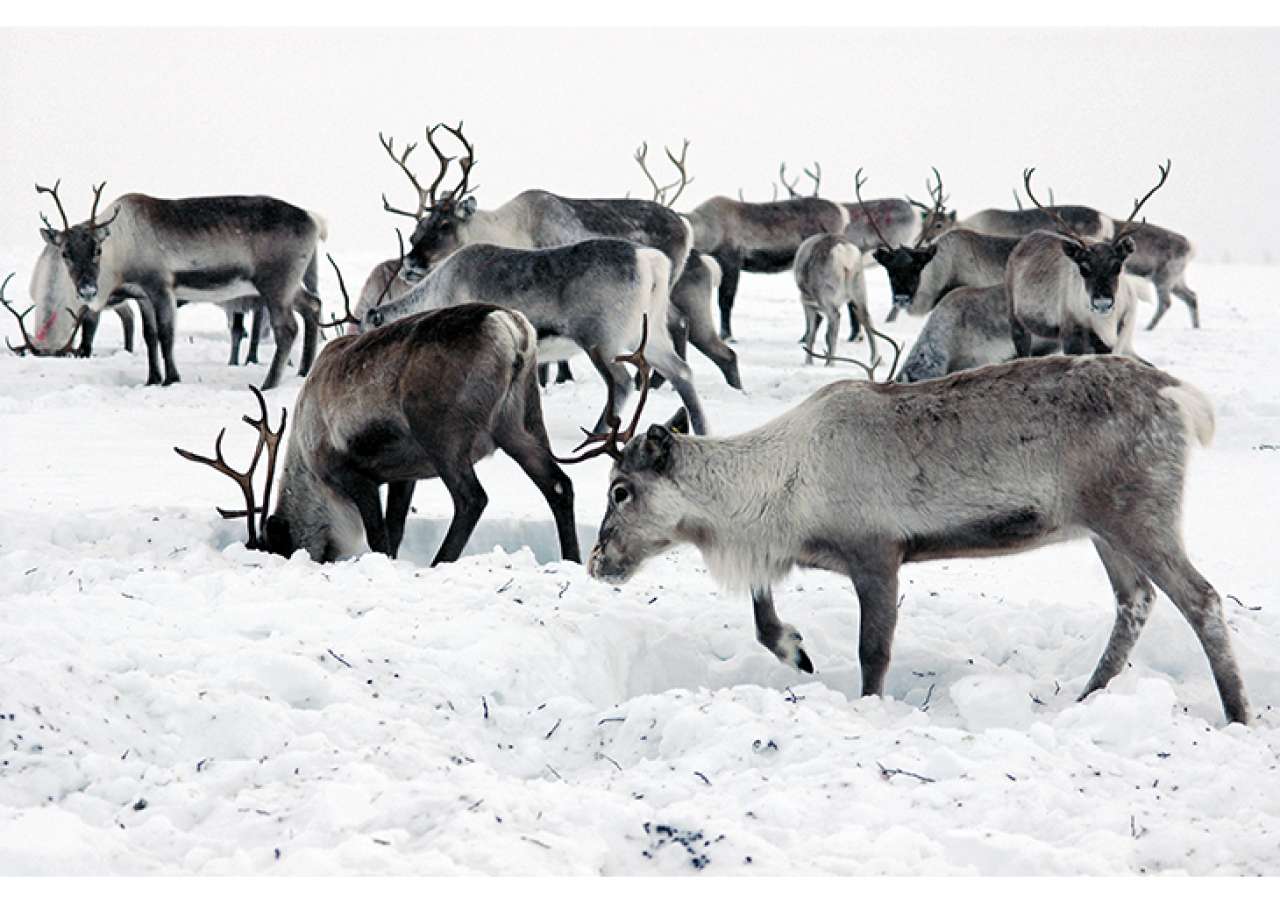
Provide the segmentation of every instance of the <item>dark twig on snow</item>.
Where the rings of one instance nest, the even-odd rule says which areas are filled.
[[[561,724],[563,720],[558,718],[554,725],[547,733],[544,738],[545,739],[549,740]]]
[[[485,720],[489,720],[489,710],[486,697],[482,696],[483,716]]]
[[[1244,604],[1237,596],[1231,594],[1227,594],[1227,598],[1233,600],[1237,605],[1246,610],[1251,611],[1258,611],[1262,610],[1262,606],[1260,605],[1253,606]]]
[[[703,781],[706,785],[711,786],[711,782],[706,775],[699,771],[692,772]]]
[[[911,777],[916,779],[923,783],[935,783],[935,779],[906,770],[895,768],[887,768],[879,762],[876,762],[882,777],[886,780],[890,780],[893,776],[900,775]]]
[[[353,668],[353,666],[344,658],[330,648],[327,648],[327,653],[343,665],[349,668]]]

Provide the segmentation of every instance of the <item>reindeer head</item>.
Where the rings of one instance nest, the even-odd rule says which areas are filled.
[[[41,234],[46,243],[59,252],[79,298],[84,304],[92,305],[97,298],[99,267],[103,243],[110,234],[109,226],[119,214],[119,207],[110,219],[102,223],[96,222],[96,213],[105,182],[93,187],[94,198],[89,221],[74,226],[70,224],[57,192],[60,185],[59,179],[52,188],[36,185],[37,192],[52,195],[62,220],[63,230],[56,229],[42,213],[41,218],[44,224]]]
[[[941,175],[933,168],[936,184],[926,183],[933,202],[929,207],[915,201],[910,202],[923,210],[921,231],[914,246],[892,246],[880,230],[873,211],[867,206],[861,195],[861,187],[866,183],[860,168],[855,175],[855,195],[866,219],[880,240],[880,245],[873,254],[874,259],[886,270],[890,280],[894,305],[905,308],[910,305],[919,286],[922,271],[935,255],[937,248],[930,242],[955,222],[955,213],[945,210],[946,197],[943,193]]]
[[[469,194],[475,189],[468,186],[470,171],[475,164],[474,147],[465,139],[462,121],[456,128],[440,123],[426,130],[426,140],[438,159],[438,174],[429,187],[423,188],[406,163],[417,144],[408,144],[398,156],[394,150],[394,140],[379,135],[382,146],[408,178],[418,195],[416,212],[394,208],[383,194],[384,210],[415,219],[416,225],[411,237],[409,253],[404,256],[404,272],[410,280],[420,279],[439,261],[466,243],[460,232],[462,227],[476,210],[476,200]],[[441,127],[463,144],[466,154],[459,162],[462,172],[461,179],[455,188],[439,196],[438,190],[447,173],[449,165],[455,158],[444,155],[433,139],[435,134]]]
[[[1035,168],[1024,169],[1024,186],[1030,201],[1053,218],[1062,236],[1062,250],[1075,264],[1084,283],[1091,310],[1099,315],[1108,315],[1114,310],[1119,281],[1126,258],[1136,250],[1135,242],[1129,234],[1135,217],[1152,195],[1163,186],[1171,169],[1171,160],[1158,167],[1160,176],[1156,184],[1141,198],[1135,200],[1132,212],[1110,240],[1092,241],[1082,236],[1071,227],[1052,205],[1046,207],[1037,200],[1031,187],[1031,178]]]

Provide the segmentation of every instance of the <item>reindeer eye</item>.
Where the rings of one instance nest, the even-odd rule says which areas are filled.
[[[615,505],[620,505],[628,501],[631,496],[629,488],[624,484],[616,484],[611,491],[611,496],[612,500]]]

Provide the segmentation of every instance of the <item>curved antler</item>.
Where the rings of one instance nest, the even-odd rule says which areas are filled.
[[[246,471],[237,471],[226,462],[222,449],[222,442],[226,432],[225,426],[219,433],[215,443],[215,457],[209,458],[175,446],[174,451],[186,460],[205,465],[229,477],[240,487],[245,500],[245,510],[216,509],[225,520],[245,516],[248,536],[246,548],[265,549],[265,525],[269,514],[270,494],[276,465],[278,446],[287,424],[287,410],[282,407],[280,426],[274,431],[270,428],[265,400],[261,392],[255,386],[250,386],[259,404],[260,417],[256,419],[244,414],[243,421],[258,431],[258,442]],[[267,471],[263,504],[257,507],[254,500],[253,477],[265,447],[267,454]],[[254,515],[261,512],[259,523],[255,524]]]
[[[867,182],[862,175],[863,171],[861,167],[855,172],[855,196],[870,225],[880,240],[881,246],[887,249],[891,249],[892,245],[885,237],[879,228],[874,215],[867,206],[861,194],[861,187]]]
[[[1132,228],[1134,218],[1146,203],[1165,183],[1171,170],[1171,159],[1167,159],[1165,164],[1158,166],[1160,177],[1154,186],[1141,198],[1135,200],[1133,209],[1129,216],[1117,231],[1113,240],[1124,236]]]
[[[102,192],[106,184],[105,180],[100,184],[92,187],[94,197],[89,220],[89,226],[91,230],[103,229],[113,223],[120,213],[120,208],[117,204],[115,211],[110,219],[102,223],[96,223],[96,216],[98,206]]]
[[[35,184],[35,190],[39,193],[46,193],[52,196],[62,220],[63,224],[63,231],[69,230],[71,227],[58,193],[60,185],[60,177],[52,188],[42,186],[38,183]],[[41,218],[51,231],[56,231],[45,216],[41,213]]]
[[[894,348],[894,357],[888,372],[884,380],[876,380],[875,372],[879,367],[881,362],[879,357],[869,365],[855,359],[826,354],[813,349],[812,344],[803,345],[807,354],[826,360],[851,363],[859,367],[865,372],[870,381],[885,384],[892,382],[900,359],[902,350],[901,345],[892,338],[867,324],[867,330],[886,342]]]
[[[593,443],[597,443],[595,447],[575,457],[563,458],[552,455],[561,464],[575,464],[605,454],[617,461],[621,461],[623,448],[634,435],[646,401],[650,386],[651,369],[643,355],[648,333],[648,314],[642,316],[642,333],[639,345],[632,353],[615,357],[615,362],[634,365],[641,378],[641,392],[631,421],[626,430],[619,432],[620,418],[614,410],[615,396],[612,379],[608,381],[607,399],[603,417],[609,428],[608,433],[593,433],[583,430],[587,437],[572,451],[575,453]]]
[[[469,191],[474,192],[475,188],[469,187],[469,179],[470,173],[476,162],[473,145],[466,139],[463,133],[464,123],[460,120],[456,128],[440,122],[437,127],[442,127],[459,141],[466,151],[466,156],[459,160],[459,164],[462,171],[462,177],[458,185],[450,192],[449,197],[455,201],[461,200]],[[430,143],[431,139],[430,131],[427,136]],[[432,144],[433,150],[436,145]]]
[[[421,218],[429,206],[429,193],[422,188],[415,174],[408,166],[408,158],[417,146],[416,142],[407,144],[398,157],[394,148],[394,137],[388,138],[379,132],[378,137],[381,144],[388,155],[409,180],[418,197],[418,204],[416,212],[411,212],[394,207],[389,202],[384,192],[382,196],[384,211],[410,217],[416,220]]]

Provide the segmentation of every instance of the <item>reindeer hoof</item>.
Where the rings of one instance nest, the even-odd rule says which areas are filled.
[[[806,673],[814,673],[814,667],[802,644],[802,636],[793,626],[784,624],[782,631],[771,650],[781,662]]]

